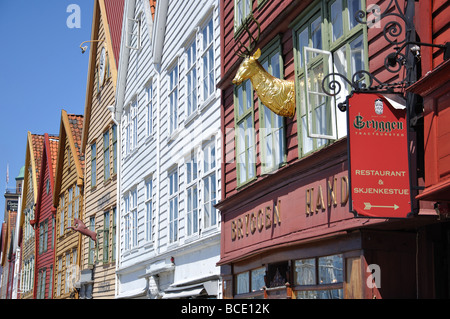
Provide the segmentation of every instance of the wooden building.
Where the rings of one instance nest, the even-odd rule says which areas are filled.
[[[52,201],[54,208],[53,212],[56,218],[55,231],[53,285],[52,289],[53,295],[53,299],[61,299],[78,298],[78,293],[75,284],[79,279],[80,261],[81,234],[69,227],[75,227],[74,218],[82,220],[83,216],[84,173],[84,156],[81,151],[81,139],[83,120],[83,115],[66,114],[68,113],[62,109],[60,126],[58,151]]]
[[[80,298],[110,298],[114,296],[115,290],[115,253],[116,234],[115,230],[116,210],[118,156],[117,126],[112,119],[111,113],[108,107],[115,105],[115,98],[118,60],[120,55],[120,44],[122,28],[122,21],[124,1],[110,0],[95,0],[94,5],[86,102],[85,108],[81,149],[86,156],[85,177],[85,205],[83,221],[89,228],[97,233],[97,243],[85,236],[82,237]]]
[[[126,1],[121,57],[119,70],[116,118],[121,124],[120,191],[120,250],[118,264],[118,289],[117,298],[220,298],[220,269],[215,264],[219,259],[220,237],[220,218],[214,205],[220,194],[220,92],[215,85],[220,77],[220,46],[219,1],[155,1],[144,0]]]
[[[44,137],[41,164],[39,182],[37,185],[37,197],[35,213],[35,258],[34,281],[34,299],[52,299],[53,297],[54,255],[56,216],[52,213],[53,209],[53,201],[54,179],[56,171],[56,163],[58,152],[59,140],[58,136],[50,136],[45,132]]]
[[[20,299],[33,299],[34,287],[35,259],[36,258],[35,243],[35,213],[36,215],[35,206],[37,202],[38,188],[41,166],[42,154],[44,143],[44,136],[35,134],[28,132],[27,139],[25,162],[24,180],[22,197],[23,201],[21,206],[20,219],[20,228],[22,229],[21,262],[20,291]]]
[[[334,100],[322,95],[322,79],[333,69],[349,79],[359,70],[374,72],[384,83],[402,81],[404,75],[389,73],[383,67],[384,60],[392,49],[381,34],[386,21],[370,26],[358,23],[354,17],[358,10],[365,11],[371,4],[379,5],[383,13],[390,1],[249,1],[221,0],[221,71],[223,155],[222,199],[216,206],[222,214],[221,271],[225,298],[429,298],[445,285],[438,283],[446,278],[446,272],[432,266],[434,262],[443,263],[447,257],[441,257],[448,245],[443,239],[445,226],[427,201],[411,201],[411,215],[407,218],[364,218],[350,213],[349,167],[347,125],[345,113],[339,111],[338,106],[351,91],[352,87],[344,87],[344,92]],[[294,81],[296,110],[292,118],[277,115],[263,105],[249,79],[238,86],[231,83],[242,61],[236,54],[238,40],[248,45],[249,33],[259,41],[249,54],[254,54],[257,48],[261,49],[260,62],[267,72],[279,78]],[[410,149],[411,170],[414,174],[409,192],[417,195],[417,187],[423,175],[420,166],[420,154],[415,147]],[[243,27],[252,15],[260,24],[260,34],[255,22],[249,22],[249,32]],[[420,145],[421,131],[417,129],[411,145]],[[421,19],[420,5],[416,3],[416,21]],[[434,253],[430,255],[430,247],[435,247]],[[437,230],[436,237],[429,236]]]

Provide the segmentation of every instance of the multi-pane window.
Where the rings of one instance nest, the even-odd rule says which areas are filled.
[[[254,115],[253,110],[253,89],[250,81],[248,80],[235,88],[235,108],[236,142],[237,177],[239,186],[253,179],[256,175],[255,156],[256,158],[255,149]]]
[[[149,136],[153,133],[153,100],[152,95],[153,91],[152,86],[150,83],[145,89],[146,110],[146,135]]]
[[[358,24],[355,18],[356,12],[365,6],[365,0],[340,0],[328,1],[322,0],[308,16],[300,21],[294,29],[296,72],[297,108],[298,108],[299,156],[303,156],[325,145],[327,141],[337,139],[346,135],[346,121],[345,114],[337,110],[337,104],[343,102],[348,93],[348,86],[338,76],[334,80],[340,82],[342,89],[339,95],[335,97],[330,97],[323,92],[322,83],[325,75],[336,72],[350,78],[356,71],[363,70],[367,67],[367,52],[365,45],[366,30],[362,24]],[[359,81],[364,81],[364,77],[360,77]]]
[[[75,191],[74,208],[74,218],[78,219],[79,218],[80,206],[80,187],[77,185],[75,185]]]
[[[145,231],[146,241],[150,242],[152,239],[153,216],[153,210],[152,212],[153,206],[152,198],[153,186],[152,180],[150,177],[145,183],[146,200],[145,201],[146,223]]]
[[[113,158],[113,174],[116,174],[117,172],[117,125],[115,124],[113,124],[112,129],[112,140]]]
[[[202,67],[203,71],[202,78],[202,88],[203,86],[202,94],[204,102],[215,90],[214,71],[214,32],[213,19],[210,19],[207,23],[202,30]]]
[[[109,179],[110,175],[110,149],[109,145],[110,137],[109,130],[107,130],[103,135],[103,151],[104,171],[104,178],[105,180]]]
[[[64,233],[65,227],[65,199],[64,194],[60,196],[60,221],[59,219],[60,230],[59,234],[61,237]]]
[[[112,250],[111,254],[112,256],[111,261],[113,261],[114,262],[116,258],[116,208],[115,206],[112,210]]]
[[[187,49],[186,56],[187,72],[186,76],[187,82],[187,116],[192,115],[197,109],[197,64],[196,43],[196,39],[194,39],[191,45]]]
[[[97,163],[96,158],[97,160],[96,147],[96,143],[93,143],[91,146],[91,187],[95,187],[96,185],[96,179],[97,169],[96,165]]]
[[[264,277],[266,276],[266,267],[262,267],[255,269],[238,274],[235,276],[236,288],[236,294],[241,294],[259,291],[261,291],[265,285]]]
[[[138,221],[137,218],[137,191],[138,190],[134,189],[127,194],[124,199],[124,231],[125,229],[124,236],[124,247],[126,251],[132,248],[137,246]]]
[[[169,243],[177,242],[178,238],[178,180],[178,168],[169,173],[168,178],[168,182],[169,204]]]
[[[69,287],[70,282],[69,277],[70,279],[70,267],[71,263],[70,252],[66,252],[65,257],[65,282],[64,293],[68,293],[69,291],[70,285]]]
[[[48,220],[43,221],[45,222],[40,223],[39,230],[39,252],[40,254],[46,252],[48,248]]]
[[[294,278],[295,291],[298,299],[343,299],[343,269],[344,265],[343,256],[339,254],[335,255],[296,260],[294,263]]]
[[[68,227],[71,227],[72,225],[73,201],[73,187],[70,187],[68,191],[68,202],[67,217],[67,221]]]
[[[168,81],[169,80],[168,86],[169,96],[169,111],[168,122],[169,135],[175,132],[178,127],[178,83],[179,85],[178,78],[178,65],[176,65],[169,73]]]
[[[62,264],[63,262],[62,257],[61,255],[58,259],[57,280],[56,291],[56,295],[57,297],[61,296],[61,292],[62,278]]]
[[[260,125],[261,151],[260,156],[261,158],[262,172],[265,173],[269,172],[279,167],[285,160],[285,141],[284,118],[274,113],[259,101],[260,103]],[[276,45],[270,48],[260,59],[263,67],[270,74],[277,78],[282,78],[282,66],[280,54],[280,47]]]
[[[137,147],[138,135],[138,113],[137,109],[138,107],[137,100],[136,96],[128,106],[125,111],[124,121],[123,125],[125,128],[124,133],[125,131],[125,139],[124,143],[125,151],[125,155],[129,154]]]
[[[95,242],[90,238],[89,237],[88,256],[88,264],[92,265],[95,261]],[[93,216],[89,218],[89,228],[91,231],[95,231],[95,217]]]
[[[252,0],[234,0],[234,23],[235,31],[238,29],[245,20],[252,12]]]
[[[199,222],[198,207],[198,174],[197,157],[195,151],[193,151],[189,159],[187,160],[186,165],[187,201],[187,235],[189,236],[193,234],[198,233],[199,229],[198,220]]]
[[[104,228],[103,229],[103,261],[104,263],[108,262],[109,258],[109,246],[110,226],[110,215],[109,211],[105,211],[103,217]]]
[[[47,298],[50,299],[52,298],[53,288],[53,265],[50,265],[49,278],[49,285]]]
[[[204,227],[207,228],[211,226],[216,225],[217,221],[217,212],[215,207],[217,195],[216,186],[216,157],[215,140],[212,141],[203,148],[203,215]]]

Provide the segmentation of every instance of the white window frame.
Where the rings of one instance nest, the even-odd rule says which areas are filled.
[[[198,110],[199,101],[198,100],[198,57],[197,50],[198,52],[197,39],[197,33],[194,38],[186,48],[186,94],[187,98],[186,105],[186,114],[188,119],[196,114]]]
[[[145,181],[145,189],[146,197],[145,202],[146,222],[145,231],[146,241],[148,242],[152,242],[153,240],[153,181],[152,176]]]
[[[252,12],[252,7],[253,1],[251,0],[234,0],[234,28],[235,32],[240,28],[242,24],[246,19]],[[242,5],[242,14],[239,10]]]
[[[147,137],[152,136],[153,132],[153,125],[154,121],[153,116],[153,87],[152,83],[150,83],[146,85],[145,90],[145,95],[146,115],[146,135]]]
[[[178,166],[168,172],[168,194],[169,198],[168,215],[169,225],[168,229],[169,233],[169,243],[174,243],[178,241],[179,236],[178,232],[179,206],[178,194],[179,190],[178,180],[179,182]]]
[[[201,75],[202,79],[202,86],[201,93],[202,101],[207,101],[210,96],[214,94],[215,90],[215,47],[214,20],[211,16],[201,30],[201,61],[202,71]],[[205,33],[208,38],[209,39],[205,39]]]
[[[179,91],[179,71],[178,58],[177,61],[173,67],[170,70],[167,77],[168,81],[168,131],[169,137],[173,135],[177,130],[178,128],[178,123]]]
[[[143,25],[144,24],[142,20],[143,15],[144,14],[140,13],[137,15],[137,19],[129,18],[127,18],[126,31],[127,40],[126,45],[127,48],[138,51],[141,49],[141,41],[142,43],[141,34],[141,25]]]
[[[187,231],[186,233],[188,237],[198,234],[200,229],[199,220],[200,215],[199,214],[199,175],[198,158],[197,154],[195,150],[192,150],[190,157],[186,161],[185,165],[186,169],[186,227]]]
[[[323,96],[321,97],[330,98],[328,95],[321,91],[321,87],[317,90],[310,90],[310,86],[306,84],[306,110],[308,119],[307,124],[308,137],[314,138],[334,140],[337,138],[336,117],[336,107],[331,107],[331,119],[332,127],[331,134],[324,134],[316,133],[312,132],[312,113],[313,111],[310,106],[310,95]],[[333,70],[333,61],[331,52],[310,47],[304,47],[304,54],[303,54],[305,70],[305,83],[309,83],[308,60],[309,52],[318,54],[322,54],[324,56],[328,56],[328,62],[323,62],[328,64],[328,70]],[[315,56],[313,53],[311,56]],[[331,104],[335,106],[335,103]]]
[[[203,221],[203,227],[206,229],[213,227],[217,227],[218,223],[218,214],[216,208],[213,206],[216,204],[218,197],[218,174],[217,151],[216,139],[214,137],[213,140],[205,145],[202,150],[203,154],[203,187],[202,191],[203,195],[203,205],[202,209]],[[211,155],[214,154],[214,157]],[[212,152],[214,149],[214,153]]]

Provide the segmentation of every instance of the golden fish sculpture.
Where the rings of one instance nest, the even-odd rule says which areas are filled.
[[[241,83],[249,78],[253,87],[262,103],[276,114],[285,117],[294,117],[295,113],[295,92],[294,81],[282,80],[273,76],[266,71],[259,62],[258,59],[261,54],[260,48],[257,51],[252,55],[245,57],[238,70],[232,82],[236,85],[242,84]]]

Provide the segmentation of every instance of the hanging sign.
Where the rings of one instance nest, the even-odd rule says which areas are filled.
[[[388,218],[405,218],[411,211],[411,202],[408,151],[408,141],[406,115],[406,109],[380,94],[370,93],[354,93],[348,100],[348,127],[350,190],[350,210],[357,216]]]

